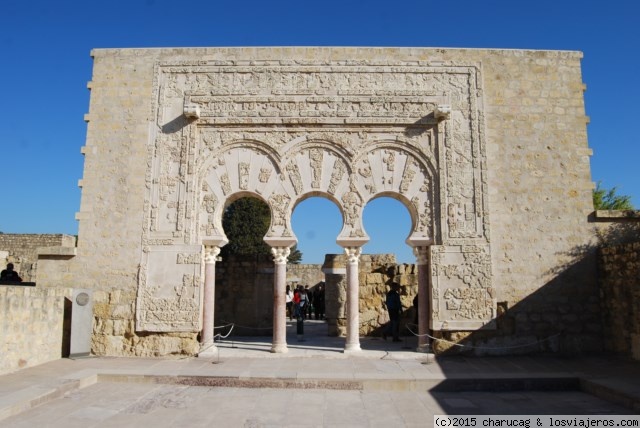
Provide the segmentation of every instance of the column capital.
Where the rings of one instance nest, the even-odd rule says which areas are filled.
[[[428,264],[429,254],[429,247],[427,246],[415,246],[417,247],[413,247],[413,252],[416,257],[418,266],[419,265],[426,265]]]
[[[215,264],[217,257],[219,254],[221,250],[218,246],[213,246],[205,245],[205,249],[204,260],[205,264]]]
[[[344,250],[346,255],[348,259],[348,264],[358,263],[359,259],[359,257],[361,254],[361,247],[345,247]]]
[[[285,246],[286,247],[272,247],[271,250],[272,254],[274,258],[274,262],[276,265],[281,264],[286,264],[287,262],[288,257],[290,254],[290,248]]]

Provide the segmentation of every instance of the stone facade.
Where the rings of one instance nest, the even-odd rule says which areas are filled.
[[[604,320],[604,343],[607,350],[640,360],[640,242],[602,248],[599,253],[600,278],[602,291],[602,312]]]
[[[504,347],[556,337],[556,349],[601,350],[599,317],[591,311],[596,290],[594,255],[577,254],[590,241],[587,215],[592,211],[590,170],[579,53],[559,51],[393,48],[195,48],[191,49],[102,49],[93,51],[94,63],[85,154],[77,256],[68,265],[75,286],[96,289],[95,302],[108,305],[114,293],[127,299],[122,314],[126,340],[109,337],[108,327],[95,353],[113,355],[138,355],[140,342],[156,340],[161,351],[190,353],[202,323],[203,245],[220,246],[227,242],[220,222],[224,207],[241,196],[261,197],[272,209],[272,224],[265,239],[272,247],[285,247],[297,242],[289,224],[292,209],[308,196],[324,196],[338,205],[345,221],[337,240],[344,248],[359,248],[368,240],[360,219],[367,202],[382,195],[397,198],[408,209],[414,226],[406,243],[416,248],[428,248],[429,326],[450,339]],[[544,311],[563,303],[559,320]],[[113,313],[96,315],[98,324],[115,320]]]
[[[30,286],[12,286],[0,285],[0,353],[0,375],[5,373],[55,360],[69,355],[71,290],[63,288],[55,289],[42,289]]]
[[[47,248],[54,247],[64,247],[71,248],[75,247],[76,238],[74,236],[59,234],[0,234],[0,264],[3,270],[7,263],[13,263],[16,270],[21,277],[26,282],[35,282],[39,250],[45,252]]]

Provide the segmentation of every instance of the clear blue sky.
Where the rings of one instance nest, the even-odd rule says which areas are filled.
[[[76,182],[82,177],[83,159],[79,148],[84,145],[86,130],[83,115],[88,112],[89,93],[85,84],[91,79],[92,63],[89,53],[92,48],[225,46],[394,46],[544,49],[577,50],[584,52],[583,80],[587,85],[586,110],[592,121],[588,127],[593,182],[601,181],[604,187],[617,186],[620,194],[631,195],[635,207],[640,207],[638,120],[640,113],[640,1],[549,0],[529,1],[505,0],[463,1],[378,1],[322,0],[317,2],[265,0],[224,1],[112,0],[98,1],[2,0],[0,7],[0,144],[2,151],[1,175],[4,186],[0,216],[0,231],[7,233],[78,233],[74,213],[79,210],[80,191]],[[342,223],[336,207],[327,201],[315,198],[305,201],[294,211],[293,224],[305,262],[321,262],[322,254],[341,251],[334,241]],[[366,253],[395,252],[402,263],[415,261],[404,241],[410,229],[407,211],[398,202],[380,200],[365,209],[365,227],[373,240],[363,249]]]

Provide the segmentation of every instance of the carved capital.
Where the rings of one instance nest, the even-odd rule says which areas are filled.
[[[348,259],[348,264],[353,264],[358,263],[359,259],[359,257],[361,254],[361,247],[345,247],[344,250],[346,255]]]
[[[204,258],[205,264],[215,264],[217,257],[221,251],[219,247],[217,246],[205,246],[205,256]]]
[[[429,247],[423,246],[418,246],[420,247],[415,247],[413,248],[413,252],[416,257],[416,263],[419,265],[428,265]]]
[[[274,258],[274,263],[277,265],[282,264],[286,264],[287,262],[288,257],[290,253],[290,248],[288,247],[272,247],[271,250],[272,254]]]

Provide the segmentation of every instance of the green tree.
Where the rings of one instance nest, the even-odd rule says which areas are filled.
[[[295,244],[291,249],[290,254],[288,258],[288,263],[295,264],[300,264],[300,263],[302,259],[302,252],[297,248],[297,244]]]
[[[238,200],[229,205],[223,214],[222,224],[229,243],[221,248],[221,256],[223,259],[227,256],[232,255],[271,255],[271,248],[265,243],[263,239],[269,229],[271,217],[270,211],[268,205],[256,198],[246,197]],[[293,246],[289,258],[289,263],[300,263],[303,254],[297,249],[297,246]]]
[[[599,181],[596,187],[593,191],[593,205],[595,210],[633,210],[634,208],[631,202],[631,197],[624,195],[618,195],[616,186],[608,190],[601,187],[601,183]]]

